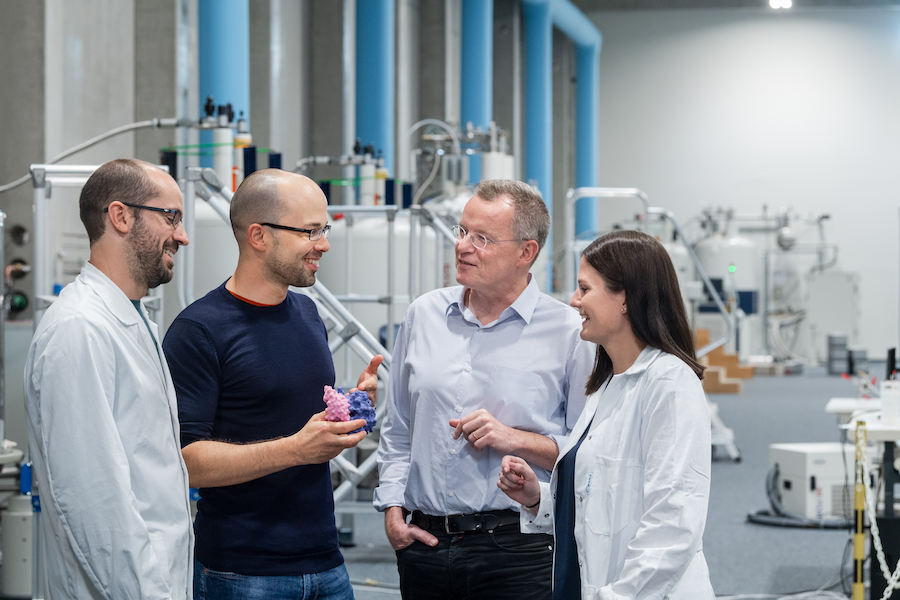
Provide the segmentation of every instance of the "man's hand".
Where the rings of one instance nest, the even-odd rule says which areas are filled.
[[[540,501],[540,485],[534,472],[526,461],[518,457],[507,455],[502,460],[502,464],[497,485],[510,498],[526,507],[532,506]]]
[[[344,449],[356,446],[366,436],[364,419],[342,422],[329,422],[324,411],[312,416],[300,431],[290,436],[246,444],[239,444],[210,440],[198,440],[184,447],[182,453],[189,475],[191,487],[222,487],[244,483],[294,466],[325,463],[340,454]],[[358,433],[348,434],[357,429],[361,429]]]
[[[300,431],[290,437],[296,458],[296,464],[319,464],[327,462],[341,453],[344,449],[356,446],[366,435],[365,430],[350,434],[349,432],[362,428],[366,423],[365,419],[359,419],[343,422],[332,422],[327,420],[325,411],[314,415]]]
[[[403,508],[398,506],[393,506],[385,510],[385,530],[390,543],[394,550],[400,550],[412,544],[413,542],[418,541],[432,547],[436,546],[438,542],[437,538],[426,531],[414,525],[406,523]]]
[[[453,419],[449,421],[450,426],[455,428],[452,439],[457,439],[462,435],[467,442],[476,450],[480,452],[483,448],[490,447],[502,453],[512,453],[517,452],[518,446],[516,442],[517,430],[502,424],[485,409],[479,409],[466,415],[460,419]]]
[[[349,391],[352,392],[358,390],[367,392],[370,402],[374,406],[377,399],[377,392],[378,382],[377,371],[383,360],[383,355],[377,355],[371,359],[369,364],[361,374],[358,380],[357,387]]]

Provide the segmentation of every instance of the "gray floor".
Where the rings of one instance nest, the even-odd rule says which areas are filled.
[[[746,382],[743,393],[736,395],[711,395],[710,400],[718,403],[722,419],[733,430],[742,455],[741,463],[718,461],[713,463],[711,496],[704,546],[716,595],[747,593],[786,593],[814,589],[836,582],[848,533],[843,531],[781,528],[751,524],[745,519],[748,513],[768,508],[765,490],[765,477],[769,467],[769,444],[783,442],[838,442],[839,436],[835,416],[824,413],[824,406],[830,397],[851,397],[856,395],[856,385],[840,378],[825,375],[823,369],[813,369],[803,375],[777,378],[758,377]]]
[[[709,399],[717,403],[724,422],[734,430],[742,456],[741,462],[718,460],[714,462],[709,514],[704,544],[713,585],[717,595],[760,593],[786,593],[814,589],[836,582],[848,533],[839,531],[789,529],[748,524],[745,515],[768,507],[765,491],[765,478],[769,465],[768,445],[779,442],[829,442],[839,440],[835,417],[824,412],[825,403],[833,396],[856,396],[856,385],[837,377],[827,376],[822,369],[807,369],[803,375],[783,377],[757,377],[745,383],[744,391],[738,395],[714,395]],[[371,580],[381,587],[355,586],[357,600],[372,600],[397,597],[398,577],[394,555],[383,532],[381,514],[355,516],[354,537],[357,547],[344,549],[348,570],[353,581]]]

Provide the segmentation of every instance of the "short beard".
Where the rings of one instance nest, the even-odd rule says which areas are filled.
[[[158,245],[158,240],[153,239],[148,227],[144,224],[142,219],[137,219],[128,240],[131,251],[127,259],[129,272],[134,282],[138,284],[146,285],[150,290],[170,281],[173,275],[172,270],[166,267],[163,256],[164,252]]]
[[[295,260],[286,261],[277,256],[273,256],[270,260],[269,266],[271,273],[284,283],[290,286],[301,288],[302,287],[312,287],[316,282],[316,277],[315,273],[305,268],[305,259],[301,257],[299,261]],[[274,248],[279,247],[277,240],[274,244]]]

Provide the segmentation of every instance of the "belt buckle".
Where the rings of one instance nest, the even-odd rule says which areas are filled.
[[[445,515],[443,518],[444,523],[444,527],[445,533],[449,535],[458,534],[463,532],[458,530],[456,531],[450,531],[450,519],[451,515]]]

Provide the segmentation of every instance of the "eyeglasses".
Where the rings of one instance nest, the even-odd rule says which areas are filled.
[[[183,214],[181,210],[177,209],[171,209],[128,203],[119,201],[120,203],[131,208],[147,210],[166,214],[166,218],[173,227],[176,228],[182,223]],[[108,206],[104,211],[106,214],[109,210]]]
[[[488,244],[492,244],[504,242],[514,242],[529,241],[525,239],[490,240],[487,237],[480,233],[472,233],[460,225],[456,225],[450,228],[453,233],[457,237],[457,241],[463,241],[468,234],[474,247],[478,249],[482,249],[486,248]]]
[[[313,229],[298,228],[276,224],[268,223],[259,223],[260,225],[274,228],[289,231],[299,232],[308,234],[310,241],[317,241],[323,237],[327,237],[331,228],[330,224],[325,226],[326,227]]]

